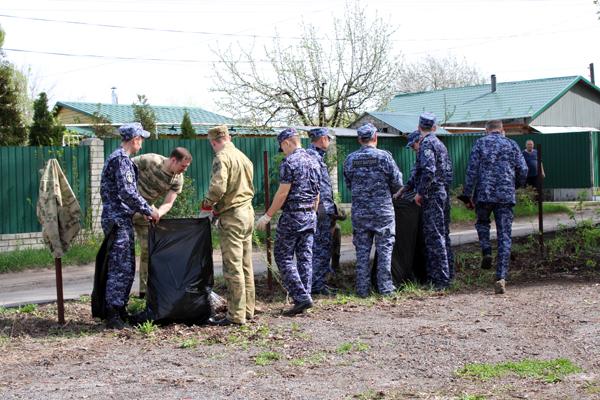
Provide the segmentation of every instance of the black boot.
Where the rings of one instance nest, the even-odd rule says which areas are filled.
[[[109,329],[123,330],[126,326],[125,322],[122,319],[120,315],[120,309],[108,305],[106,312],[106,328]]]

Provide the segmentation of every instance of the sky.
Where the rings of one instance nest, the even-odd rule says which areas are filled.
[[[111,87],[116,87],[120,104],[132,104],[138,94],[145,94],[152,105],[196,106],[219,113],[213,92],[213,68],[219,68],[214,51],[232,46],[263,48],[269,45],[276,34],[291,42],[300,34],[302,22],[314,24],[324,33],[330,32],[332,18],[342,16],[346,0],[218,0],[0,0],[0,25],[6,33],[4,48],[7,58],[20,69],[27,71],[34,92],[47,91],[51,102],[66,101],[111,102]],[[487,77],[495,73],[499,82],[574,75],[589,77],[589,63],[596,63],[596,75],[600,81],[600,21],[596,13],[600,8],[590,0],[367,0],[361,2],[370,17],[377,15],[393,28],[394,51],[409,61],[416,61],[426,56],[464,58]]]

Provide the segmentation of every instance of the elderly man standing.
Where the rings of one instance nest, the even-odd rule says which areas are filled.
[[[143,140],[151,135],[145,131],[140,123],[123,124],[119,129],[122,140],[121,147],[114,151],[106,160],[101,174],[101,196],[103,204],[101,219],[101,223],[105,236],[114,233],[114,239],[108,253],[108,266],[105,297],[107,328],[120,329],[125,327],[124,321],[127,317],[126,308],[135,273],[134,236],[132,217],[137,212],[158,221],[159,217],[157,210],[152,208],[137,191],[138,170],[129,156],[136,153],[141,149]]]
[[[367,297],[370,292],[370,254],[374,239],[378,257],[377,266],[377,282],[379,294],[390,295],[395,289],[391,273],[391,260],[395,239],[395,213],[392,201],[392,194],[397,192],[402,185],[402,175],[390,153],[383,150],[377,149],[377,130],[372,124],[368,123],[357,129],[358,141],[361,145],[360,149],[350,154],[345,160],[343,170],[345,182],[352,195],[352,209],[351,213],[353,232],[353,241],[356,251],[356,291],[359,297]]]
[[[252,205],[252,200],[254,195],[253,178],[253,163],[232,143],[227,126],[222,125],[208,129],[208,138],[215,153],[212,166],[212,175],[208,191],[202,203],[202,208],[205,213],[212,211],[219,219],[219,230],[220,244],[223,261],[223,274],[228,290],[227,296],[228,308],[227,315],[221,319],[210,318],[209,324],[224,326],[233,324],[242,325],[254,317],[255,305],[255,295],[254,276],[252,260],[252,237],[254,222],[254,211]]]
[[[329,146],[331,137],[327,128],[314,128],[309,131],[309,136],[311,140],[311,144],[307,150],[309,154],[313,155],[319,164],[321,172],[320,189],[320,198],[317,213],[317,226],[314,238],[313,251],[312,274],[312,285],[311,290],[312,294],[330,295],[334,293],[326,284],[326,278],[328,273],[332,271],[330,262],[331,258],[333,229],[335,222],[336,207],[333,200],[333,194],[331,182],[327,165],[325,161],[325,157]]]
[[[451,169],[449,157],[446,147],[435,135],[436,127],[436,118],[434,114],[426,112],[420,116],[418,128],[421,136],[417,158],[414,170],[414,183],[416,191],[415,202],[423,208],[423,234],[425,240],[427,275],[436,290],[445,290],[450,286],[451,274],[449,263],[449,233],[447,224],[449,223],[448,182]]]
[[[257,223],[257,228],[264,231],[268,223],[279,209],[283,210],[277,225],[274,249],[275,260],[281,273],[285,285],[294,302],[294,306],[284,312],[284,315],[291,316],[302,313],[313,305],[311,296],[313,243],[317,220],[316,211],[319,202],[320,180],[320,167],[316,160],[301,147],[301,143],[297,131],[293,128],[287,128],[279,133],[277,139],[281,149],[286,156],[280,166],[280,184],[270,207]]]
[[[188,150],[182,147],[175,147],[168,158],[158,154],[150,153],[135,157],[131,160],[137,166],[139,173],[137,187],[138,191],[147,202],[152,204],[161,197],[166,196],[158,209],[159,219],[170,211],[175,201],[182,190],[184,179],[183,174],[192,162],[192,156]],[[136,235],[140,243],[141,250],[139,272],[139,289],[140,297],[144,297],[147,288],[148,270],[148,221],[140,214],[135,214],[133,221]]]
[[[477,218],[476,227],[482,252],[482,268],[491,268],[492,260],[492,250],[490,240],[490,216],[493,211],[497,230],[498,251],[495,288],[495,294],[504,294],[510,258],[511,246],[511,233],[513,217],[513,208],[516,203],[515,186],[524,186],[528,170],[526,162],[516,142],[505,137],[502,121],[496,120],[486,123],[486,135],[476,141],[472,148],[467,169],[463,197],[470,199],[466,206],[470,208],[475,208]]]

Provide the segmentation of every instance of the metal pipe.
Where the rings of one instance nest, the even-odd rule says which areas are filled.
[[[591,63],[589,64],[590,74],[590,80],[592,84],[595,84],[594,64],[595,63]]]
[[[537,178],[537,185],[538,211],[539,243],[540,255],[543,259],[544,255],[544,236],[543,213],[543,188],[542,165],[542,145],[538,143],[536,147],[537,147],[537,169],[538,173]]]
[[[268,289],[271,294],[273,293],[273,287],[272,264],[272,253],[271,246],[272,248],[271,235],[271,226],[269,222],[266,227],[266,244],[267,266],[267,277]],[[264,174],[264,182],[265,204],[265,214],[268,209],[270,204],[269,166],[268,161],[268,153],[266,150],[263,152]]]
[[[493,74],[491,76],[491,93],[496,92],[497,87],[496,76],[497,75]]]
[[[62,278],[62,262],[61,258],[55,258],[56,285],[57,293],[57,301],[58,323],[63,325],[65,324],[64,309],[63,285]]]

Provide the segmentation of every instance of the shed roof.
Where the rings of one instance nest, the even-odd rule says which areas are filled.
[[[359,119],[367,115],[369,115],[396,129],[404,134],[408,134],[414,131],[418,125],[420,113],[407,113],[385,112],[367,112],[362,114]],[[436,134],[449,134],[443,127],[438,126],[436,130]]]
[[[465,123],[498,119],[502,120],[522,118],[535,118],[558,100],[577,83],[582,82],[595,90],[600,102],[600,89],[581,76],[567,76],[532,80],[508,82],[498,82],[496,91],[492,93],[490,84],[438,90],[418,93],[400,94],[392,99],[384,111],[388,112],[417,114],[426,111],[436,113],[441,123]],[[448,116],[445,121],[444,115]]]
[[[157,124],[172,124],[178,126],[182,121],[185,110],[189,113],[192,123],[200,123],[209,125],[224,124],[234,124],[235,120],[231,118],[207,111],[201,108],[195,107],[157,106],[151,106],[155,113]],[[56,107],[63,107],[91,116],[97,111],[109,118],[113,124],[118,124],[127,123],[134,120],[133,106],[122,104],[109,104],[82,102],[56,102]]]

